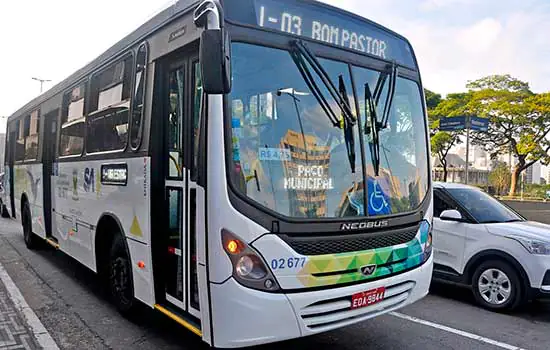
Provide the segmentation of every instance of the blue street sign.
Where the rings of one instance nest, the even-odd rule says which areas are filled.
[[[487,132],[488,130],[489,120],[488,118],[470,117],[470,129],[476,131]]]
[[[441,118],[440,121],[439,130],[442,131],[453,131],[462,130],[466,128],[466,117],[462,116],[458,116],[460,117],[455,117]]]
[[[463,116],[459,116],[455,117],[440,118],[440,122],[439,131],[454,131],[463,130],[468,128],[468,119],[470,119],[470,130],[485,132],[488,132],[489,119],[472,116],[468,118],[469,117]]]

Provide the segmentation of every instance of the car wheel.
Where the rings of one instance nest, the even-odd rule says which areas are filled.
[[[136,310],[138,302],[134,297],[134,288],[132,274],[132,267],[129,255],[121,234],[116,234],[111,248],[109,264],[109,287],[111,296],[115,305],[119,311],[126,316],[132,316]]]
[[[521,280],[517,272],[508,264],[502,261],[495,261],[483,262],[476,270],[472,279],[472,287],[475,299],[480,305],[489,310],[498,311],[512,310],[518,307],[521,303],[523,299],[522,285]]]
[[[25,202],[23,206],[22,213],[22,217],[21,215],[22,221],[23,231],[25,244],[27,248],[32,250],[37,248],[39,244],[38,238],[32,231],[32,221],[31,217],[30,208],[28,202]]]

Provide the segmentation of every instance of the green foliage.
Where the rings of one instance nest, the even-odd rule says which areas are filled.
[[[442,99],[441,95],[431,91],[432,90],[424,89],[426,101],[426,103],[428,110],[432,110],[438,106]]]
[[[489,184],[495,188],[497,194],[501,195],[508,191],[510,184],[511,177],[511,173],[509,167],[506,163],[499,162],[497,166],[490,172],[489,177]]]
[[[482,146],[494,155],[510,152],[517,158],[518,163],[511,176],[511,193],[515,192],[519,174],[525,169],[540,160],[544,165],[550,163],[550,141],[548,137],[550,133],[550,93],[534,94],[529,88],[529,84],[509,75],[492,75],[473,81],[467,82],[468,92],[448,95],[435,109],[432,117],[439,117],[465,115],[477,116],[490,119],[489,129],[487,133],[472,132],[472,142]]]
[[[521,81],[515,78],[508,74],[503,75],[490,75],[474,81],[468,81],[466,87],[471,90],[505,90],[515,92],[521,91],[530,92],[529,84]]]

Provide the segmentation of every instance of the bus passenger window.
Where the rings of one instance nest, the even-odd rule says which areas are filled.
[[[85,123],[84,110],[85,82],[64,95],[63,100],[63,104],[61,120],[61,133],[59,147],[59,155],[62,156],[81,155],[83,149],[84,135],[84,127]]]
[[[130,137],[132,149],[136,149],[140,146],[142,135],[142,123],[144,108],[144,98],[146,79],[147,49],[147,45],[144,44],[139,47],[136,60],[135,81],[134,95],[132,105],[132,114],[131,133]]]
[[[87,121],[87,128],[86,149],[87,153],[122,150],[126,147],[128,136],[128,128],[131,86],[132,60],[132,56],[128,56],[123,60],[115,63],[99,74],[95,75],[92,79]]]
[[[15,122],[16,124],[16,130],[15,134],[17,138],[16,140],[15,147],[15,161],[22,161],[24,160],[25,152],[25,136],[24,119],[20,119]]]
[[[29,134],[25,138],[25,160],[37,160],[38,151],[39,123],[40,119],[39,110],[35,110],[28,118],[29,124]]]

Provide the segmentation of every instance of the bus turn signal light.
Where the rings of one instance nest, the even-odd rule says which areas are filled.
[[[241,251],[242,242],[240,245],[240,242],[238,240],[232,239],[227,242],[227,244],[226,248],[229,253],[234,254],[239,254]]]
[[[139,261],[137,264],[137,265],[140,269],[144,269],[145,267],[145,263],[143,261]]]

